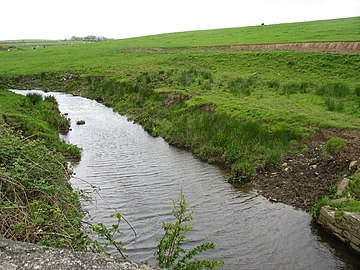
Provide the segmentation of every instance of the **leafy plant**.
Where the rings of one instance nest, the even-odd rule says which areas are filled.
[[[97,225],[93,225],[90,227],[93,232],[98,236],[106,239],[106,241],[105,242],[101,242],[96,240],[92,243],[94,250],[98,252],[102,252],[108,255],[107,250],[109,245],[110,245],[114,246],[124,260],[127,260],[127,256],[124,255],[123,250],[123,245],[121,241],[117,241],[115,238],[116,235],[121,233],[120,232],[119,226],[122,219],[122,214],[119,212],[109,215],[116,218],[116,223],[114,224],[109,228],[108,228],[102,223],[98,223]]]
[[[159,267],[175,270],[185,269],[189,270],[206,269],[215,269],[223,264],[223,261],[201,260],[195,258],[198,254],[204,251],[215,248],[214,243],[204,243],[187,252],[182,246],[185,241],[185,233],[191,230],[191,226],[186,224],[193,219],[194,210],[189,211],[187,202],[182,191],[179,196],[179,200],[173,202],[172,214],[176,219],[174,223],[163,222],[162,226],[165,231],[164,235],[160,240],[157,246],[157,250],[156,255]]]

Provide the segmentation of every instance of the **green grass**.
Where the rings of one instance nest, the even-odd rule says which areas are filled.
[[[24,136],[34,139],[39,139],[43,140],[47,146],[61,152],[64,155],[69,158],[80,158],[80,150],[75,146],[66,144],[61,142],[58,135],[58,132],[69,128],[69,124],[67,119],[60,115],[57,102],[54,98],[50,97],[43,100],[41,96],[34,94],[23,96],[4,90],[0,90],[0,124],[6,124],[9,126],[22,131]]]
[[[81,221],[84,215],[80,207],[80,201],[81,194],[73,191],[69,182],[70,174],[65,157],[80,157],[80,151],[77,147],[65,144],[60,141],[58,134],[58,130],[69,124],[59,114],[55,98],[49,97],[44,100],[41,96],[32,94],[24,96],[0,89],[0,226],[0,236],[11,239],[35,243],[56,247],[75,249],[81,249],[86,248],[84,244],[85,237],[81,230]]]
[[[226,164],[232,171],[233,177],[243,179],[251,177],[258,168],[275,165],[286,154],[289,147],[314,134],[319,127],[349,128],[360,130],[360,101],[359,86],[360,54],[345,54],[275,51],[232,52],[198,49],[191,46],[229,45],[234,44],[318,41],[359,40],[360,17],[300,23],[178,33],[89,44],[76,44],[72,46],[58,46],[10,51],[0,51],[0,85],[10,88],[39,88],[77,93],[100,101],[137,121],[153,134],[162,136],[170,142],[187,148],[206,160]],[[161,52],[129,49],[129,48],[173,48]]]
[[[200,46],[215,46],[245,44],[261,44],[276,43],[299,42],[336,41],[360,41],[360,17],[352,18],[316,21],[296,23],[246,27],[196,31],[177,33],[157,35],[128,39],[117,42],[122,48],[146,48],[150,47],[161,48],[178,48]]]

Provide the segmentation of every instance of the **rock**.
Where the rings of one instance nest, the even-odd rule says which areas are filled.
[[[111,270],[154,270],[156,269],[145,265],[141,265],[131,262],[125,262],[117,258],[101,254],[74,251],[59,249],[42,246],[0,238],[0,270],[15,270],[20,269],[25,270],[29,269],[50,270],[68,270],[72,269],[83,270],[87,269],[92,270],[98,269]]]
[[[349,165],[349,171],[355,171],[357,169],[358,165],[358,161],[354,160],[356,161],[352,161]]]
[[[331,200],[331,202],[340,203],[346,202],[347,200],[347,198],[345,197],[340,198]]]
[[[345,189],[348,185],[350,181],[348,178],[343,178],[343,179],[340,183],[337,188],[336,195],[340,195]]]
[[[342,217],[338,218],[336,216],[336,211],[332,209],[332,208],[328,206],[321,207],[319,218],[318,216],[317,222],[323,226],[327,230],[331,233],[336,236],[342,241],[349,245],[352,249],[359,253],[360,253],[360,213],[345,212]]]

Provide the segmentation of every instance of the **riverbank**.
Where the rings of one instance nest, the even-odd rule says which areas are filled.
[[[305,105],[302,100],[306,100],[306,106],[310,106],[309,99],[319,99],[319,91],[330,91],[332,85],[313,85],[304,86],[304,91],[287,93],[285,97],[283,93],[288,85],[278,85],[274,93],[268,82],[255,77],[228,83],[229,87],[240,87],[249,83],[250,95],[243,94],[231,95],[229,101],[235,99],[240,104],[224,102],[228,94],[223,93],[209,100],[205,92],[195,92],[191,81],[185,91],[183,87],[178,88],[185,76],[195,77],[206,82],[212,74],[193,71],[180,71],[148,73],[123,78],[96,76],[85,77],[74,74],[55,74],[44,80],[42,75],[37,77],[8,78],[8,87],[42,87],[46,89],[60,89],[94,99],[114,108],[142,125],[153,136],[162,136],[170,143],[190,150],[197,156],[211,163],[221,164],[230,171],[229,180],[235,183],[250,181],[259,192],[272,200],[286,203],[307,211],[325,195],[329,193],[341,176],[352,174],[348,167],[351,162],[358,159],[360,132],[353,128],[360,127],[355,109],[354,116],[337,110],[331,111],[326,107],[305,113],[299,105]],[[325,155],[324,148],[329,139],[340,137],[347,141],[347,147],[335,155]],[[259,107],[259,103],[267,102],[275,98],[278,103],[294,108],[290,111],[270,108],[272,114],[268,114],[268,109]],[[357,99],[349,88],[346,100]],[[345,102],[344,98],[333,96],[334,100]],[[330,98],[332,94],[325,94],[324,98]],[[234,114],[235,108],[243,112]],[[346,85],[338,85],[347,90]],[[292,88],[300,87],[293,83]],[[283,118],[286,113],[289,118]],[[257,114],[263,120],[258,120]],[[270,88],[264,90],[265,85]]]
[[[84,238],[81,228],[81,221],[84,215],[80,207],[80,194],[72,189],[69,183],[71,172],[68,168],[66,158],[79,158],[80,150],[75,146],[62,143],[58,136],[58,132],[69,128],[68,120],[60,115],[55,98],[44,99],[40,96],[30,95],[25,97],[5,90],[0,90],[0,167],[1,190],[0,203],[0,235],[5,238],[51,246],[73,249],[81,249]]]

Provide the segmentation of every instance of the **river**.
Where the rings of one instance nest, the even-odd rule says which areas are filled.
[[[73,166],[74,176],[71,180],[73,187],[89,192],[94,199],[92,203],[83,201],[83,206],[93,218],[92,223],[100,222],[109,225],[115,221],[108,216],[116,211],[121,211],[137,232],[136,238],[130,228],[123,223],[121,239],[131,260],[138,261],[148,261],[155,265],[154,254],[157,241],[163,233],[161,226],[162,222],[171,220],[171,205],[182,189],[190,206],[195,208],[195,215],[192,224],[194,230],[187,235],[186,248],[191,248],[205,241],[210,241],[216,243],[216,250],[204,253],[204,257],[224,260],[225,264],[222,269],[360,269],[359,258],[339,241],[326,233],[316,225],[312,224],[310,215],[285,204],[270,202],[249,187],[235,187],[227,182],[225,174],[221,169],[198,160],[191,153],[171,146],[162,139],[152,137],[145,132],[142,127],[95,101],[72,95],[57,93],[46,93],[57,98],[62,113],[67,113],[72,120],[72,130],[62,137],[65,141],[77,145],[83,149],[81,161]],[[76,125],[76,120],[85,120],[85,125]],[[96,186],[99,190],[95,193],[90,185]]]

